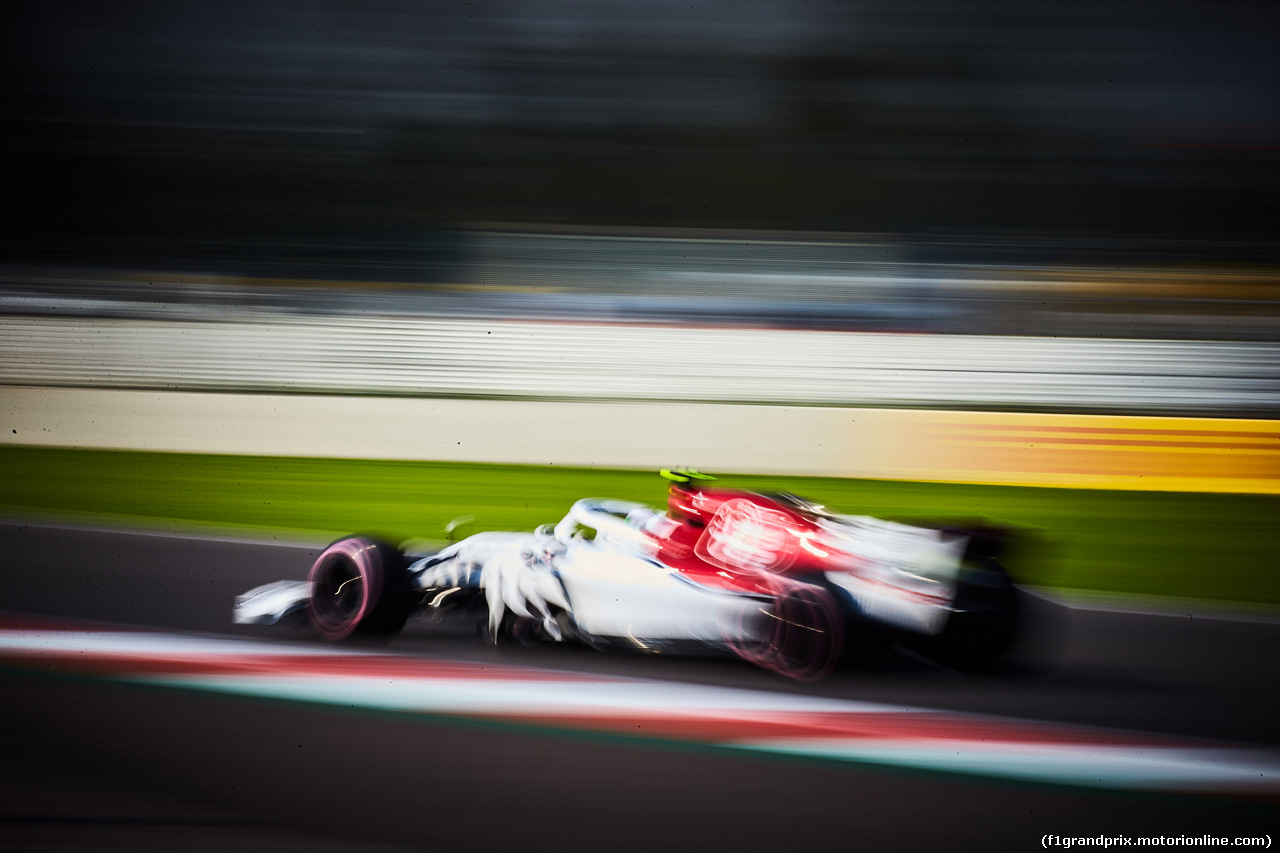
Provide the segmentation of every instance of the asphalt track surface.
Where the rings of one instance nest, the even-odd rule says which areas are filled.
[[[856,764],[737,754],[656,740],[580,736],[528,727],[477,726],[423,715],[389,714],[123,684],[7,668],[0,672],[0,850],[26,850],[530,850],[1034,849],[1046,836],[1280,836],[1280,802],[1273,797],[1118,792]],[[1009,672],[978,678],[951,673],[891,649],[868,649],[819,685],[792,684],[734,661],[604,655],[581,647],[483,646],[465,632],[411,625],[388,649],[421,657],[867,701],[1223,741],[1273,755],[1280,744],[1280,625],[1274,622],[1080,610],[1028,598],[1034,628]],[[234,630],[229,615],[234,595],[262,582],[303,577],[317,550],[296,545],[0,523],[0,611],[159,629],[314,644],[305,631]]]

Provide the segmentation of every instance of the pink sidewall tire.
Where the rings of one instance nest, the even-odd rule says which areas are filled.
[[[309,594],[308,617],[313,628],[324,640],[337,641],[358,637],[388,637],[400,632],[412,609],[412,586],[405,559],[397,549],[376,539],[357,536],[339,540],[328,547],[313,564],[309,576]]]
[[[830,674],[840,660],[844,646],[845,630],[844,617],[830,591],[818,586],[800,583],[786,586],[777,593],[767,608],[762,608],[767,628],[761,639],[749,642],[730,642],[729,646],[740,658],[750,663],[797,681],[817,681]]]

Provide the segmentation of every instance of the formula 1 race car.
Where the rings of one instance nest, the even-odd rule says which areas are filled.
[[[812,680],[827,675],[842,654],[850,629],[873,628],[944,664],[961,668],[987,665],[1006,653],[1018,629],[1017,592],[998,560],[1007,533],[987,526],[917,525],[838,513],[789,493],[764,494],[720,488],[697,472],[662,472],[670,481],[666,512],[626,500],[580,499],[560,522],[529,533],[483,532],[432,553],[414,557],[372,537],[354,536],[334,542],[316,559],[307,581],[279,581],[238,596],[233,619],[240,624],[272,624],[305,614],[318,634],[329,640],[398,633],[413,612],[471,614],[487,640],[582,642],[596,648],[685,653],[724,652],[795,679]]]

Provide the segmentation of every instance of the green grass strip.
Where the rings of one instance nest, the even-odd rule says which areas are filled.
[[[615,497],[662,505],[667,484],[656,472],[474,464],[174,454],[6,446],[0,449],[0,513],[12,518],[74,519],[183,530],[217,530],[325,541],[355,531],[381,532],[391,537],[441,539],[444,524],[463,514],[476,517],[460,531],[525,530],[559,519],[576,498]],[[721,479],[725,486],[796,492],[841,511],[895,518],[985,519],[1030,529],[1027,546],[1009,560],[1021,582],[1068,588],[1280,604],[1280,496],[1059,489],[821,478],[741,476]]]

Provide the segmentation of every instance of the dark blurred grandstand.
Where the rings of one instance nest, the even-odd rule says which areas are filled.
[[[886,316],[846,324],[854,328],[1146,335],[1153,324],[1173,336],[1273,338],[1280,161],[1280,66],[1275,61],[1278,7],[1255,2],[1001,2],[788,0],[504,3],[472,0],[297,3],[20,2],[6,5],[0,134],[7,218],[0,259],[12,269],[37,267],[193,271],[243,277],[494,285],[533,291],[539,284],[659,292],[664,287],[703,297],[827,287],[841,276],[910,278],[884,299]],[[1053,294],[1103,291],[1129,321],[1053,325],[966,321],[960,309],[903,324],[891,306],[914,293],[939,294],[942,280],[1042,281]],[[795,238],[822,247],[814,257],[703,243],[684,267],[679,238]],[[1231,321],[1215,332],[1177,321],[1190,300]],[[548,235],[577,232],[596,239],[548,255]],[[475,236],[504,231],[536,235],[502,243]],[[625,242],[638,234],[670,238],[642,245]],[[1168,327],[1137,318],[1174,316]],[[730,252],[717,267],[705,255]],[[649,260],[659,273],[635,274]]]
[[[1049,229],[1238,240],[1273,236],[1280,160],[1280,69],[1274,60],[1279,13],[1273,4],[1245,2],[997,2],[989,0],[673,2],[605,3],[564,0],[516,4],[455,0],[350,2],[7,3],[3,119],[9,215],[28,234],[160,235],[229,227],[379,229],[458,220],[927,233],[943,229]]]

